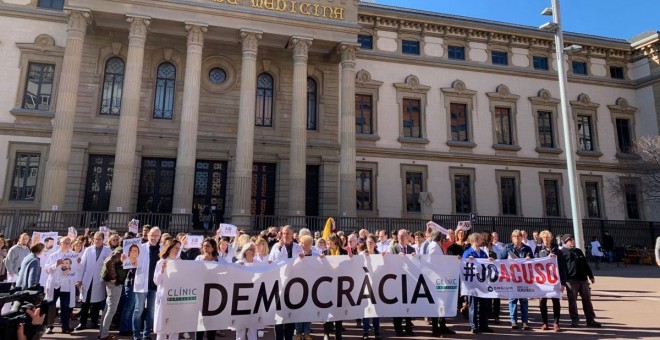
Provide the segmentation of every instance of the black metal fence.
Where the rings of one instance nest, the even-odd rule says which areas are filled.
[[[61,235],[66,234],[68,227],[75,226],[81,233],[84,228],[89,228],[93,231],[103,226],[122,232],[127,230],[127,224],[132,219],[140,220],[140,225],[148,224],[158,226],[165,232],[172,234],[180,232],[202,232],[193,228],[193,220],[191,214],[171,214],[149,213],[61,211],[16,210],[0,210],[0,232],[7,237],[16,238],[21,232],[44,231],[58,231]],[[606,229],[612,235],[617,245],[644,248],[653,248],[656,237],[660,237],[660,222],[583,219],[584,238],[587,243],[595,236],[601,241]],[[474,231],[496,231],[501,234],[501,240],[506,241],[513,230],[522,228],[530,233],[534,231],[549,230],[555,235],[573,233],[572,220],[560,218],[542,218],[478,216],[473,226]],[[403,228],[413,231],[424,231],[428,220],[407,218],[353,217],[340,217],[335,219],[336,229],[348,232],[365,229],[371,232],[378,230],[385,230],[389,232]],[[323,231],[327,217],[297,216],[252,216],[250,229],[254,231],[264,230],[270,226],[292,225],[296,230],[305,227],[313,231]],[[435,214],[432,219],[437,223],[447,228],[455,228],[459,221],[469,220],[469,215],[447,215]]]

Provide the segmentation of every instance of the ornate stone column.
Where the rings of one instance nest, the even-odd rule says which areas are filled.
[[[150,19],[149,17],[128,16],[127,21],[129,25],[129,43],[125,75],[123,85],[119,124],[115,157],[110,205],[109,209],[111,212],[132,210],[132,196],[136,182],[135,174],[136,148],[137,132],[141,94],[141,85],[143,70],[144,50]]]
[[[250,222],[251,204],[254,133],[256,90],[256,65],[258,42],[262,36],[262,32],[246,30],[241,30],[242,56],[239,117],[234,175],[234,187],[232,203],[232,223],[238,226],[249,226]]]
[[[59,210],[64,206],[68,172],[68,165],[70,158],[76,109],[84,40],[87,26],[91,21],[91,14],[88,10],[66,9],[68,25],[67,30],[67,37],[59,86],[55,117],[53,121],[53,127],[48,159],[46,167],[41,207],[42,210]]]
[[[356,76],[355,65],[356,52],[358,48],[356,44],[343,43],[337,48],[341,58],[341,113],[340,152],[340,216],[351,217],[356,217],[356,148],[355,125],[355,80]]]
[[[308,50],[312,43],[312,39],[293,36],[289,44],[293,47],[293,91],[292,110],[289,175],[288,216],[305,215],[306,186],[306,142],[307,120],[307,72]]]
[[[207,29],[206,25],[200,24],[186,23],[185,28],[187,32],[187,50],[183,99],[183,106],[180,125],[180,132],[177,156],[173,204],[173,213],[190,213],[192,209],[196,156],[198,120],[199,112],[200,80],[204,39]]]

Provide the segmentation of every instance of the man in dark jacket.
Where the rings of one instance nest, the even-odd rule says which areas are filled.
[[[399,230],[397,235],[398,243],[391,243],[390,248],[390,254],[397,254],[408,255],[415,254],[415,250],[412,246],[408,244],[408,240],[409,234],[406,229]],[[402,317],[393,318],[393,322],[396,335],[399,337],[406,335],[407,336],[414,336],[412,324],[412,320],[410,317],[400,318]],[[405,326],[403,325],[405,320]]]
[[[562,241],[564,245],[562,252],[566,265],[567,278],[566,283],[569,306],[569,311],[572,327],[577,327],[579,324],[579,319],[577,305],[577,298],[578,294],[581,296],[583,309],[586,319],[588,327],[599,327],[602,325],[595,321],[595,314],[591,300],[591,294],[588,279],[594,285],[595,279],[584,254],[581,250],[575,247],[575,242],[572,235],[568,234],[562,237]]]

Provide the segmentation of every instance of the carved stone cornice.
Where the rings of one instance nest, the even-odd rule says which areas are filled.
[[[631,106],[625,98],[620,97],[616,100],[615,105],[607,105],[610,110],[612,114],[625,114],[632,115],[636,113],[638,109],[638,108]]]
[[[552,97],[549,91],[545,89],[541,89],[536,97],[529,97],[529,99],[533,104],[540,105],[555,106],[559,104],[560,104],[560,100]]]
[[[242,46],[242,52],[251,52],[256,53],[258,48],[258,42],[262,37],[262,32],[260,31],[241,30],[240,35],[240,39]]]
[[[205,34],[208,30],[208,26],[204,24],[186,23],[184,27],[187,32],[187,45],[196,45],[203,46],[205,37]]]
[[[473,90],[467,89],[466,84],[462,80],[458,79],[451,83],[451,87],[447,88],[441,88],[441,91],[446,95],[457,97],[461,97],[470,98],[477,94],[478,92]]]
[[[518,100],[520,96],[518,95],[512,94],[507,86],[503,84],[502,84],[498,86],[497,85],[496,92],[489,92],[485,94],[490,98],[496,100],[514,102]]]
[[[78,33],[84,35],[86,32],[87,27],[92,21],[92,15],[90,11],[81,9],[66,8],[64,11],[67,16],[67,22],[68,24],[67,31],[70,36],[74,33]]]
[[[590,99],[590,97],[586,94],[582,93],[578,96],[576,101],[570,101],[570,105],[571,105],[573,109],[595,110],[600,106],[598,103],[593,103]]]
[[[150,18],[146,17],[131,16],[127,16],[126,20],[129,25],[129,42],[137,39],[145,42],[149,27],[151,21]]]

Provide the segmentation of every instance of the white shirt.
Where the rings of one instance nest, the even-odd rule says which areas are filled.
[[[492,245],[493,252],[495,252],[498,257],[499,257],[501,253],[505,246],[503,243],[498,241]]]
[[[389,239],[383,242],[379,241],[377,244],[377,249],[380,254],[384,254],[389,253],[390,242]]]

